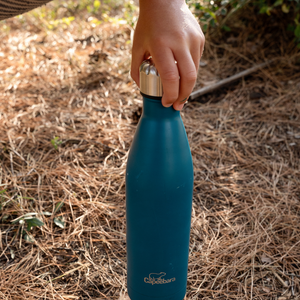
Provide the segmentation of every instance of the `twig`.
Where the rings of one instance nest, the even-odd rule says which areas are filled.
[[[10,153],[10,158],[11,168],[12,176],[14,176],[13,160],[13,156],[11,151]]]
[[[80,266],[74,269],[70,270],[59,276],[53,279],[51,279],[52,283],[55,279],[56,280],[65,276],[74,272],[75,272],[75,271],[87,266],[88,265],[84,265]]]
[[[275,276],[281,283],[285,288],[288,288],[289,287],[288,284],[286,284],[282,278],[277,274],[275,270],[271,269],[272,272]]]
[[[221,80],[209,86],[204,87],[191,93],[189,99],[192,100],[199,97],[203,95],[214,91],[224,86],[232,83],[237,80],[254,72],[272,63],[275,60],[270,60],[266,62],[252,67],[248,69],[229,77]]]

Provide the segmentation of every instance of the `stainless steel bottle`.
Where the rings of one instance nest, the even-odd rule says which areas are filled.
[[[161,101],[163,91],[159,75],[151,60],[147,60],[140,66],[140,89],[143,96],[143,112],[140,120],[131,146],[126,169],[126,204],[127,238],[127,288],[131,300],[148,300],[152,299],[171,300],[182,300],[186,294],[188,264],[189,242],[191,219],[193,184],[193,164],[189,145],[185,129],[179,111],[174,110],[173,107],[166,108],[162,106]]]

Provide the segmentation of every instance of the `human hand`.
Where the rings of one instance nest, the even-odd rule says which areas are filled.
[[[140,0],[140,14],[135,31],[133,43],[132,53],[131,76],[139,87],[139,67],[143,61],[151,56],[161,78],[164,93],[162,99],[163,106],[168,107],[172,106],[176,110],[181,110],[184,104],[192,91],[196,81],[200,58],[204,49],[205,38],[201,29],[198,23],[186,5],[184,0],[174,0],[170,1],[162,0]]]

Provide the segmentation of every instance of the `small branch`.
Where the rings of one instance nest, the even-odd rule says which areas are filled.
[[[13,160],[13,155],[11,151],[10,153],[10,158],[11,168],[12,176],[14,176]]]
[[[70,270],[59,276],[55,278],[51,279],[52,282],[67,275],[72,273],[84,267],[85,267],[89,266],[86,264],[84,265],[82,265],[74,269]]]
[[[253,66],[253,67],[241,72],[229,77],[219,81],[209,86],[204,87],[193,92],[191,94],[189,99],[192,100],[199,97],[203,95],[214,91],[235,81],[256,71],[272,63],[275,60],[270,60],[266,62],[255,66]]]

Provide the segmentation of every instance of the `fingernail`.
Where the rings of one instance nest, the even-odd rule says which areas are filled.
[[[178,107],[179,111],[180,110],[184,107],[184,104],[180,104]]]
[[[163,104],[163,101],[162,104],[164,107],[168,107],[167,108],[172,106],[174,104],[170,103],[172,104]]]

